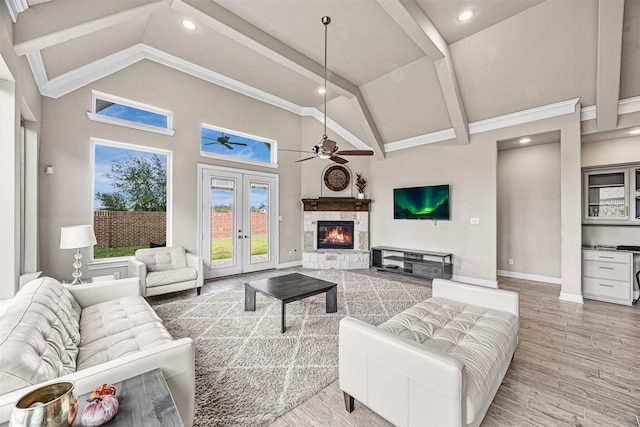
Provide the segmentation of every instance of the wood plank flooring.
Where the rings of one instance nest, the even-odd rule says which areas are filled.
[[[559,301],[559,285],[499,277],[500,287],[518,292],[520,296],[520,343],[506,376],[481,426],[640,426],[637,418],[640,414],[640,308],[587,300],[582,304]],[[350,414],[345,411],[342,395],[337,380],[313,397],[276,420],[272,427],[323,426],[387,426],[392,425],[356,401],[356,409]],[[244,275],[210,282],[203,287],[203,293],[242,288],[244,281],[304,270],[296,268]],[[392,276],[373,270],[355,270],[362,274]],[[402,276],[402,280],[431,286],[428,282]],[[164,298],[186,298],[192,294],[176,293]]]

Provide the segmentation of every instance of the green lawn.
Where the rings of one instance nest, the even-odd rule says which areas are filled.
[[[148,248],[150,245],[146,245],[142,246],[132,246],[128,247],[108,248],[94,248],[94,259],[103,258],[120,257],[129,256],[133,256],[136,250],[143,248]]]
[[[219,260],[232,258],[232,238],[220,238],[216,239],[212,239],[212,260]],[[251,256],[267,254],[268,252],[267,234],[261,235],[251,235]]]

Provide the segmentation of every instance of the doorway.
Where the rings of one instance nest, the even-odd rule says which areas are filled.
[[[212,278],[275,268],[277,263],[278,175],[272,174],[199,164],[199,193],[202,207],[199,216],[200,253],[204,260],[204,278]]]

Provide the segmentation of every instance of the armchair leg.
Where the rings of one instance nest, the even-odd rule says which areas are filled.
[[[196,290],[197,290],[197,294],[198,296],[201,295],[201,287],[197,287]]]
[[[345,409],[350,413],[353,412],[354,408],[354,397],[350,396],[348,393],[344,392],[343,391],[345,405]]]

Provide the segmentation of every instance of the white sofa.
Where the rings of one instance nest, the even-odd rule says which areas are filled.
[[[173,247],[162,247],[139,249],[135,251],[135,256],[128,258],[128,277],[138,277],[140,282],[141,295],[145,297],[158,295],[195,288],[199,296],[203,285],[203,258],[189,252],[179,245]]]
[[[173,340],[160,319],[141,295],[137,278],[78,285],[68,287],[49,277],[32,280],[18,292],[0,318],[0,425],[9,420],[14,403],[27,392],[47,382],[62,380],[73,380],[79,396],[105,383],[115,383],[157,368],[161,369],[185,426],[189,427],[193,424],[195,388],[194,348],[191,338]]]
[[[339,384],[344,393],[346,409],[351,412],[356,399],[397,426],[435,426],[442,427],[479,426],[483,419],[506,373],[519,341],[519,302],[517,293],[504,290],[485,288],[442,279],[433,279],[432,297],[408,309],[377,327],[348,317],[341,319],[339,337]]]

